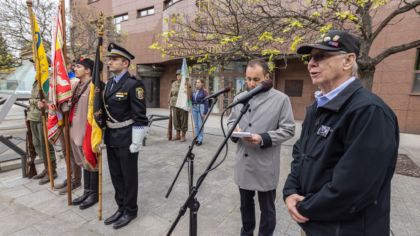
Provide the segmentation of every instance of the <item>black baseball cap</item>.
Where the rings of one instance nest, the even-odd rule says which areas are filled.
[[[297,54],[308,54],[314,49],[318,49],[331,52],[338,51],[343,51],[349,53],[355,53],[358,57],[360,48],[360,43],[357,37],[345,31],[339,30],[330,30],[324,37],[321,42],[310,44],[304,44],[300,46],[297,50]]]

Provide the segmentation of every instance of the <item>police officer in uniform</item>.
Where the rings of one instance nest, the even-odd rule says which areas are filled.
[[[111,216],[104,221],[105,225],[113,224],[113,228],[117,229],[126,225],[132,220],[137,217],[138,206],[137,205],[138,183],[138,153],[142,144],[142,141],[147,132],[148,122],[146,115],[145,90],[144,84],[129,73],[130,60],[136,58],[125,49],[115,43],[110,43],[108,49],[108,60],[107,65],[113,77],[109,79],[105,87],[104,96],[105,110],[107,117],[104,141],[106,145],[109,167],[111,178],[115,191],[115,199],[119,209]]]

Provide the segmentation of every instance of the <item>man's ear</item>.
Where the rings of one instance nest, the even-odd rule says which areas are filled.
[[[124,66],[125,64],[127,68],[128,68],[130,64],[129,60],[125,59],[123,59]]]
[[[353,53],[351,53],[347,55],[343,64],[344,68],[344,70],[349,70],[349,69],[351,70],[354,63],[356,63],[356,55]]]

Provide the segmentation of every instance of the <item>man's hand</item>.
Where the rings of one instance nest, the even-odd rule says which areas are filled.
[[[298,203],[299,202],[304,200],[304,197],[300,195],[296,194],[292,194],[285,199],[285,203],[288,210],[288,212],[292,218],[294,220],[299,223],[304,223],[308,221],[309,221],[309,219],[303,216],[298,212],[296,207]]]
[[[244,140],[250,144],[259,145],[260,145],[262,141],[262,137],[258,134],[252,134],[252,136],[250,137],[244,137],[243,140]]]
[[[42,101],[38,101],[38,105],[37,103],[39,109],[41,109],[45,107],[46,107],[46,101],[44,98]]]

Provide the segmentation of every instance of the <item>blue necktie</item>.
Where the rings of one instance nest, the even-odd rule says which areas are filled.
[[[109,91],[112,92],[116,87],[117,83],[115,79],[116,78],[112,79],[112,81],[111,86]]]

